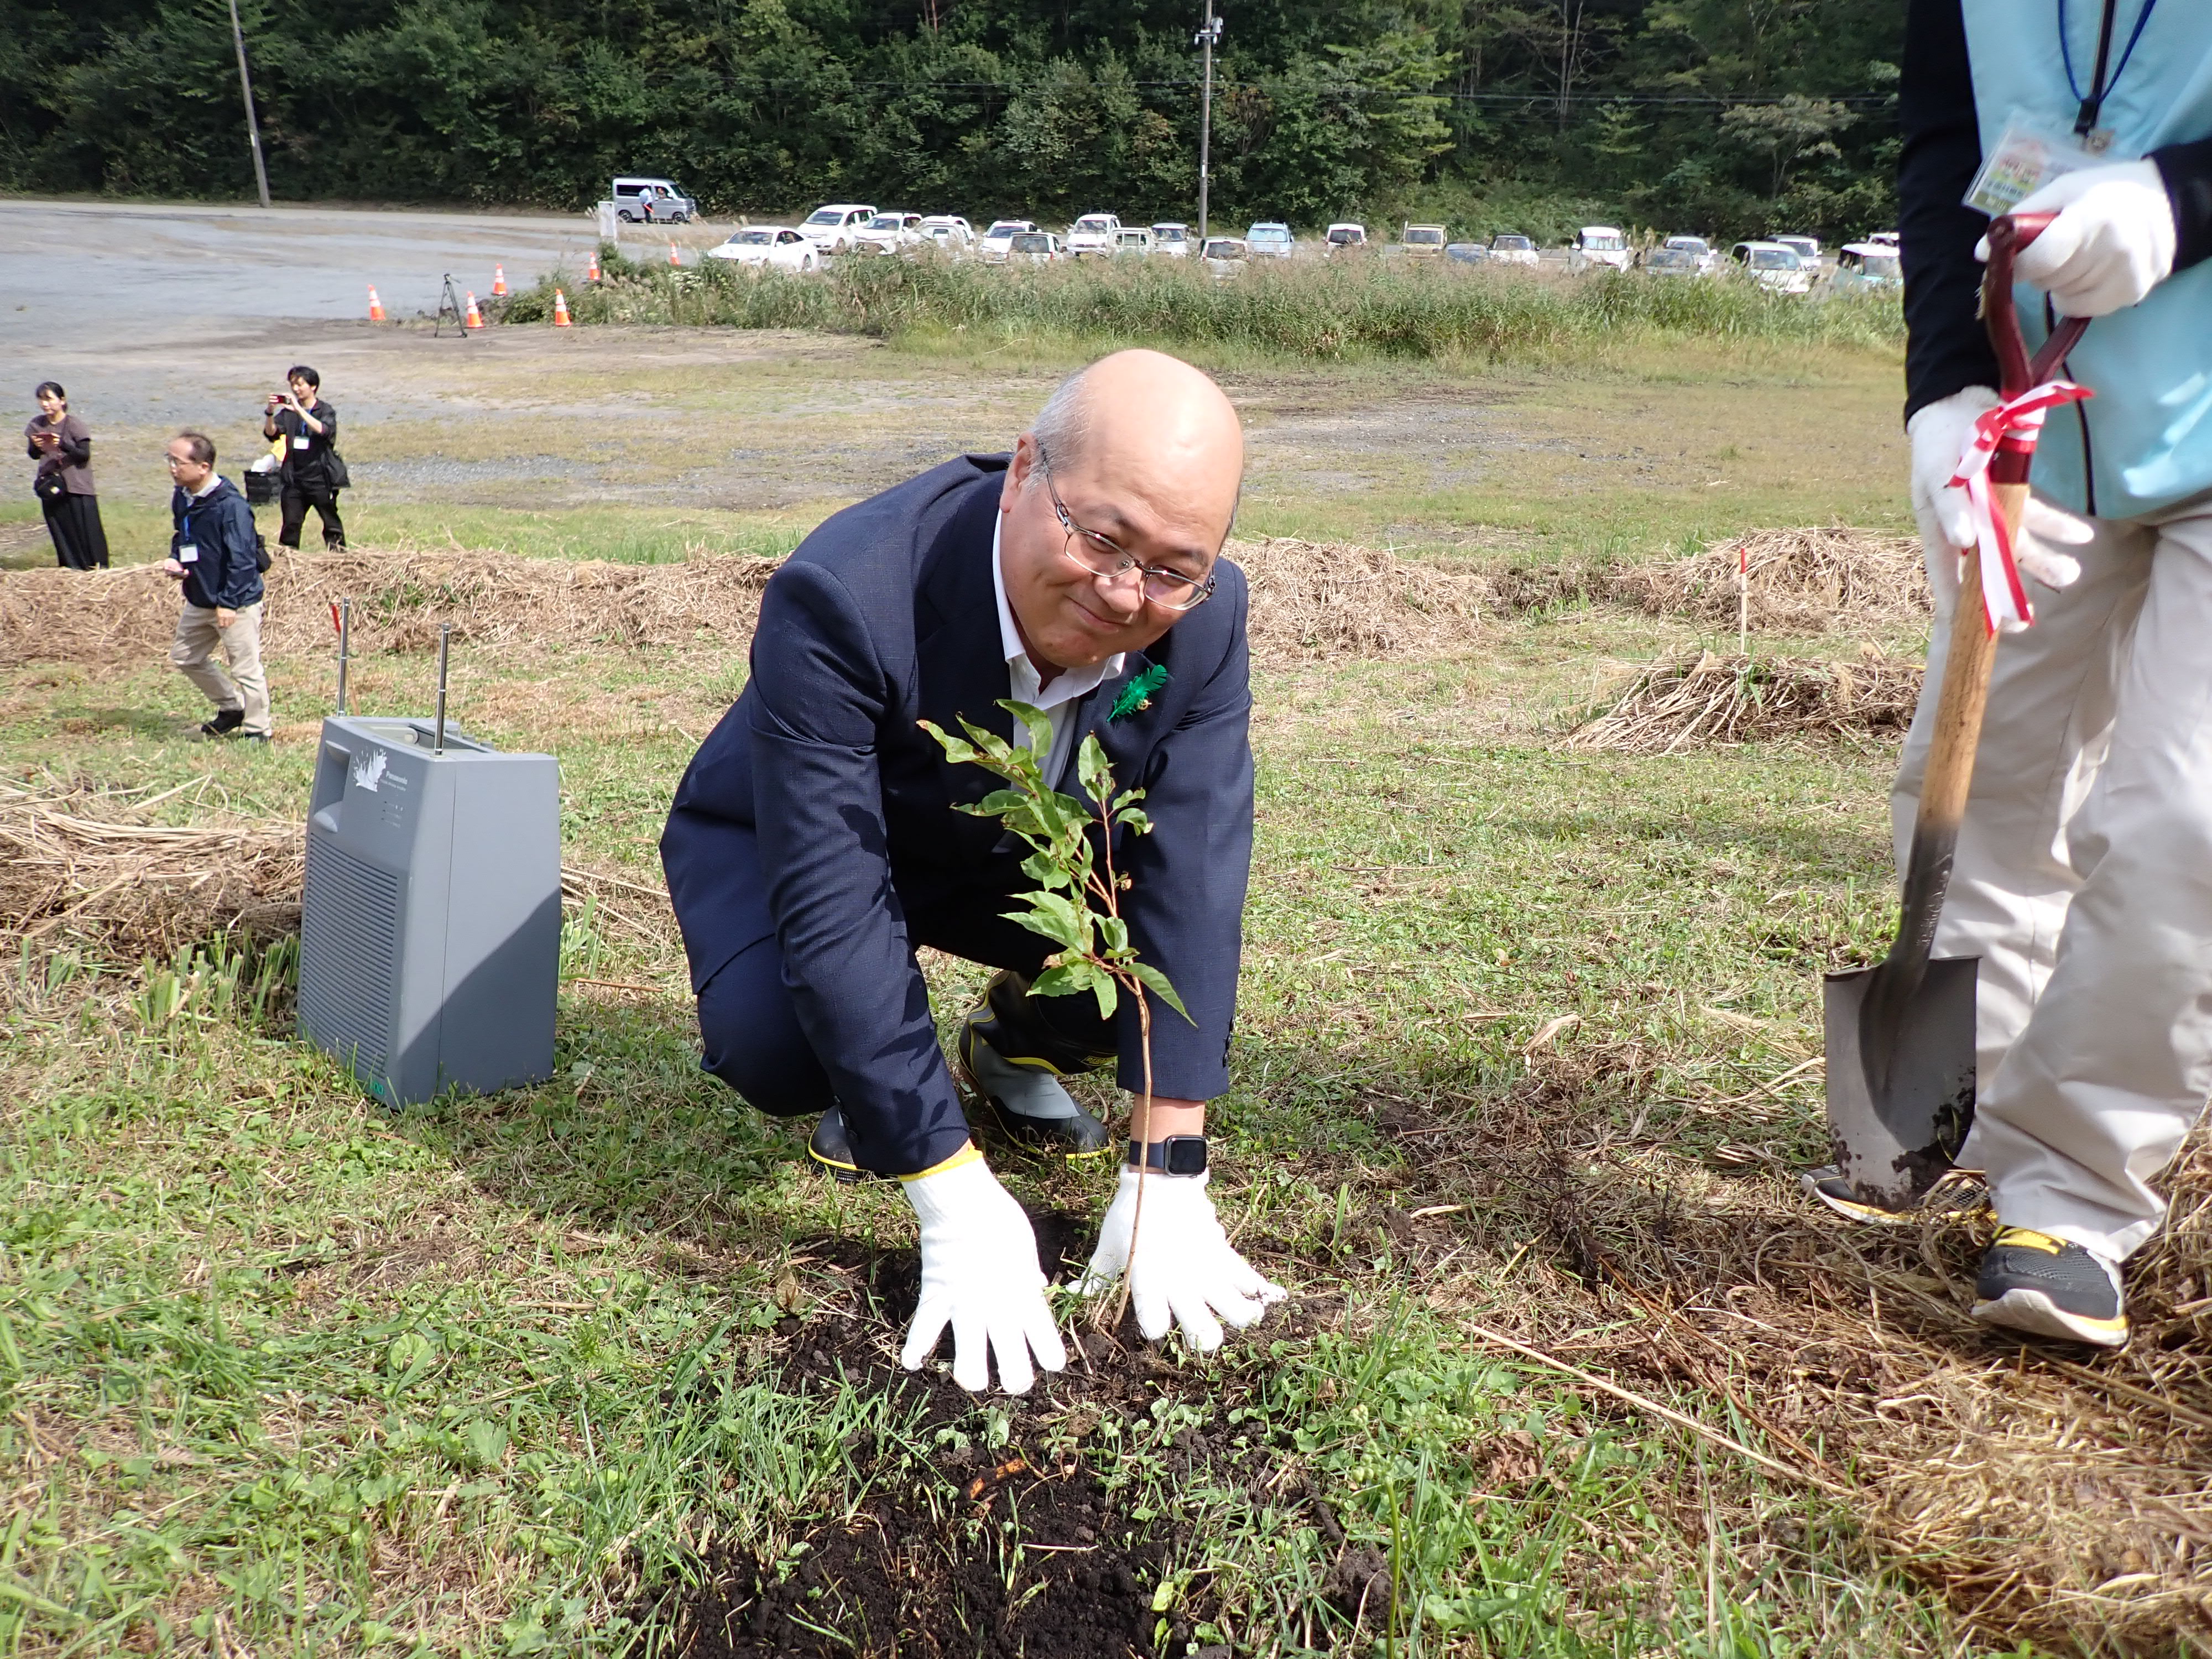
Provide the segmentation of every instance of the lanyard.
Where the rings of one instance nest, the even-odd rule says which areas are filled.
[[[2107,73],[2118,0],[2104,0],[2092,87],[2087,94],[2081,92],[2072,62],[2066,20],[2066,0],[2057,0],[2058,24],[2062,56],[2070,90],[2079,101],[2074,130],[2078,136],[2089,137],[2096,125],[2103,101],[2125,70],[2155,7],[2156,0],[2143,0],[2132,31],[2123,49],[2118,64]]]

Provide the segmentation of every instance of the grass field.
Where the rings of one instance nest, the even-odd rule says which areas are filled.
[[[1856,1237],[1802,1209],[1790,1173],[1819,1154],[1819,972],[1880,949],[1888,921],[1885,748],[1870,741],[1636,757],[1566,752],[1560,732],[1636,663],[1703,642],[1686,618],[1571,604],[1484,613],[1435,652],[1273,651],[1256,682],[1259,828],[1232,1092],[1216,1109],[1217,1189],[1240,1243],[1294,1300],[1208,1362],[1090,1326],[1076,1367],[1023,1401],[969,1397],[891,1361],[915,1278],[912,1223],[896,1194],[817,1181],[800,1141],[702,1075],[673,932],[652,902],[611,884],[568,915],[556,1079],[389,1118],[284,1030],[282,957],[211,947],[155,963],[68,926],[6,942],[0,1032],[0,1652],[280,1654],[884,1652],[951,1653],[1920,1655],[2193,1644],[2202,1571],[2156,1540],[2202,1526],[2203,1449],[2182,1405],[2145,1422],[2111,1389],[1974,1333],[1956,1312],[1979,1221]],[[1485,567],[1644,557],[1754,524],[1899,520],[1894,362],[1826,348],[1786,359],[1710,349],[1513,375],[1224,363],[1255,434],[1244,531],[1386,544]],[[489,342],[464,379],[416,395],[521,411],[442,433],[397,420],[355,427],[360,538],[636,560],[781,549],[819,511],[823,477],[874,488],[919,453],[1004,442],[1064,363],[852,348],[830,396],[814,343],[691,372],[622,360],[690,337],[605,330],[583,341]],[[459,654],[456,720],[500,744],[559,753],[567,860],[646,886],[673,781],[743,678],[729,641],[640,652],[586,640]],[[0,665],[0,782],[167,791],[161,822],[298,820],[329,668],[295,656],[272,664],[281,741],[261,754],[195,745],[192,694],[156,662]],[[376,468],[574,453],[618,392],[640,447],[685,443],[729,505],[426,499]],[[1082,1259],[1111,1177],[1007,1158],[999,1164],[1061,1263]],[[425,708],[428,659],[391,653],[356,665],[357,708]],[[2060,1520],[1958,1474],[2038,1433],[2057,1449],[2011,1483]],[[1910,651],[1910,632],[1849,629],[1762,649]],[[940,1013],[957,1013],[979,973],[933,959]],[[113,514],[140,558],[155,520]],[[387,396],[408,367],[364,355]]]

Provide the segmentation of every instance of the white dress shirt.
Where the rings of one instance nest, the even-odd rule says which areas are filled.
[[[1041,678],[1023,642],[1008,601],[1003,571],[1000,534],[1004,515],[994,515],[993,573],[1002,647],[1009,671],[1012,699],[1041,709],[1051,724],[1051,745],[1041,769],[1048,784],[1057,787],[1073,746],[1073,706],[1076,701],[1121,672],[1125,654],[1119,653],[1092,666],[1062,669],[1048,687],[1040,687]],[[1017,721],[1017,740],[1024,735]]]

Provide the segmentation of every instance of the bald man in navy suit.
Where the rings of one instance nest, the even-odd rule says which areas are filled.
[[[1094,1291],[1127,1272],[1141,1328],[1158,1338],[1174,1322],[1202,1350],[1281,1296],[1229,1245],[1207,1194],[1205,1103],[1225,1088],[1253,830],[1246,584],[1221,554],[1242,485],[1242,426],[1219,387],[1191,366],[1153,351],[1106,357],[1060,387],[1009,455],[963,456],[830,518],[803,543],[766,587],[744,693],[697,753],[678,789],[661,848],[699,1003],[705,1066],[763,1112],[816,1118],[809,1152],[842,1177],[895,1176],[921,1220],[923,1291],[903,1358],[917,1368],[952,1325],[957,1380],[982,1389],[995,1352],[1000,1385],[1015,1393],[1064,1361],[1028,1220],[981,1160],[939,1042],[915,948],[922,944],[999,970],[957,1040],[979,1115],[1000,1135],[1079,1157],[1127,1147],[1123,1167],[1085,1285]],[[1075,1103],[1059,1079],[1115,1062],[1123,1088],[1142,1090],[1139,1023],[1131,1001],[1104,1020],[1090,997],[1033,998],[1028,989],[1054,946],[1003,916],[1024,890],[1020,847],[994,822],[958,812],[997,786],[980,767],[951,764],[918,720],[957,732],[963,718],[1015,738],[1004,698],[1040,708],[1051,725],[1045,775],[1079,798],[1073,756],[1087,734],[1101,740],[1121,787],[1142,787],[1153,833],[1116,837],[1132,943],[1184,998],[1189,1018],[1153,1002],[1153,1097],[1122,1142]]]

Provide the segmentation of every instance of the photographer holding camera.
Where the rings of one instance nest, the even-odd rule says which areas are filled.
[[[313,368],[301,365],[288,371],[288,392],[270,393],[265,407],[263,437],[284,443],[281,477],[279,545],[297,550],[307,508],[312,504],[320,517],[325,550],[341,550],[345,545],[344,530],[337,509],[337,495],[350,481],[336,447],[337,418],[335,410],[319,398],[319,376]]]

